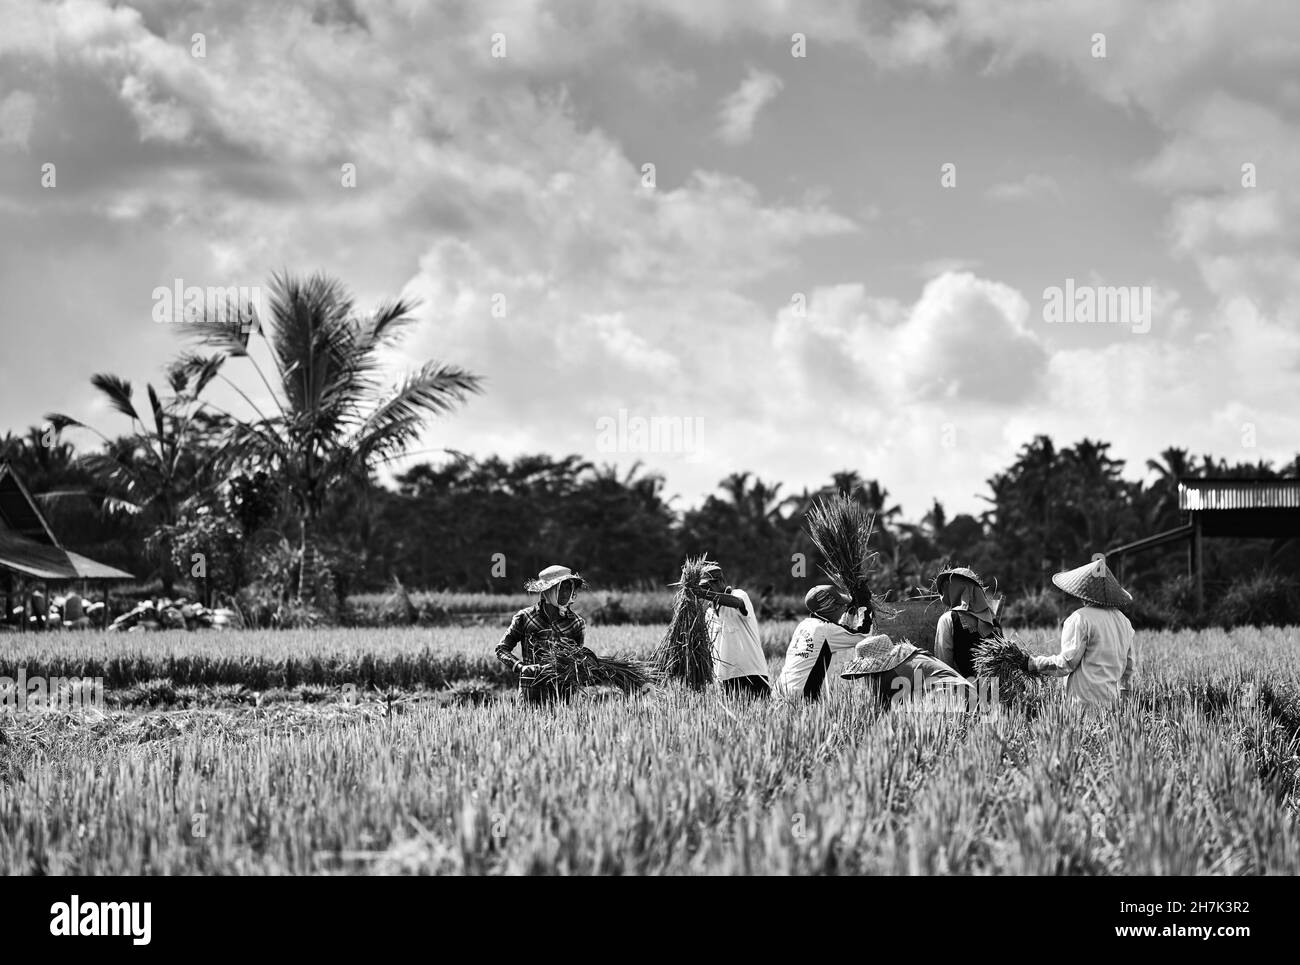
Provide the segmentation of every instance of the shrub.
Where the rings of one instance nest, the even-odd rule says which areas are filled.
[[[1059,627],[1065,616],[1065,598],[1056,590],[1040,590],[1009,601],[1001,620],[1003,626],[1032,628],[1049,627]]]
[[[1253,575],[1240,577],[1232,582],[1213,610],[1213,619],[1221,626],[1228,627],[1248,625],[1253,626],[1283,626],[1300,622],[1300,595],[1292,583],[1278,574],[1261,570]]]

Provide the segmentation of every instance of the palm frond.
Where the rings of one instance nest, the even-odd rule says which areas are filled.
[[[418,302],[412,299],[399,298],[381,302],[371,315],[367,330],[369,339],[376,343],[391,343],[408,326],[415,321],[413,313],[418,306]]]
[[[166,429],[165,418],[162,404],[152,384],[147,384],[147,394],[150,404],[155,426],[156,435],[160,445],[166,436]]]
[[[59,413],[46,413],[45,419],[55,430],[56,434],[70,427],[83,428],[87,428],[84,423],[67,415]]]
[[[205,305],[202,318],[196,323],[178,326],[184,336],[193,338],[229,357],[247,356],[252,332],[259,330],[260,322],[254,305],[231,305],[225,302],[218,305]]]
[[[399,454],[417,439],[428,417],[446,413],[465,402],[468,395],[482,392],[482,379],[458,367],[430,361],[407,379],[391,397],[377,408],[362,424],[354,436],[353,446],[368,465],[372,459],[385,459]]]
[[[173,381],[174,390],[179,394],[185,394],[190,398],[197,398],[220,372],[227,358],[222,355],[203,356],[196,353],[187,353],[173,363],[171,369],[180,372],[180,387]]]
[[[119,412],[137,421],[142,421],[139,416],[132,402],[133,388],[128,381],[118,376],[108,373],[96,373],[90,380],[93,386],[108,398],[111,406]]]

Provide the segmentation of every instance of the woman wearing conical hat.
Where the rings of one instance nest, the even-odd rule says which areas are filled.
[[[954,668],[964,677],[971,679],[977,676],[973,653],[982,642],[1002,632],[993,606],[988,599],[984,583],[971,568],[958,567],[943,570],[936,578],[936,589],[946,608],[936,627],[933,653],[938,660]]]
[[[1027,656],[1025,671],[1052,676],[1066,676],[1066,695],[1089,704],[1110,705],[1128,688],[1138,660],[1133,627],[1120,608],[1132,602],[1132,596],[1123,589],[1107,567],[1104,557],[1098,556],[1091,563],[1052,576],[1056,587],[1083,604],[1067,618],[1062,628],[1061,649],[1057,656]]]

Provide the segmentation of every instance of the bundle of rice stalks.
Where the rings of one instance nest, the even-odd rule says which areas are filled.
[[[703,570],[708,561],[704,555],[685,560],[674,601],[670,623],[654,655],[653,662],[663,679],[683,680],[690,689],[703,690],[714,682],[714,653],[703,601],[691,591],[700,586]]]
[[[994,678],[997,682],[1000,703],[1011,703],[1036,690],[1036,681],[1024,669],[1029,652],[1017,642],[996,634],[981,643],[974,649],[974,662],[978,678]]]
[[[584,687],[615,687],[626,693],[634,692],[658,677],[655,668],[639,660],[610,657],[601,658],[589,649],[563,641],[553,646],[547,651],[545,660],[540,661],[540,669],[532,679],[534,685],[559,697],[570,697]]]
[[[825,498],[812,506],[806,515],[809,536],[824,560],[822,570],[839,590],[851,597],[855,607],[868,608],[874,612],[878,609],[871,592],[870,581],[878,555],[869,547],[874,528],[874,518],[860,502],[842,492]]]
[[[495,700],[502,693],[501,689],[481,677],[457,681],[446,688],[444,699],[451,704],[475,706],[485,704]]]

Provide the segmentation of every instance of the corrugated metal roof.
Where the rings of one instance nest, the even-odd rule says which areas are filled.
[[[1189,479],[1179,481],[1178,498],[1180,511],[1204,511],[1262,509],[1300,509],[1300,480]]]

